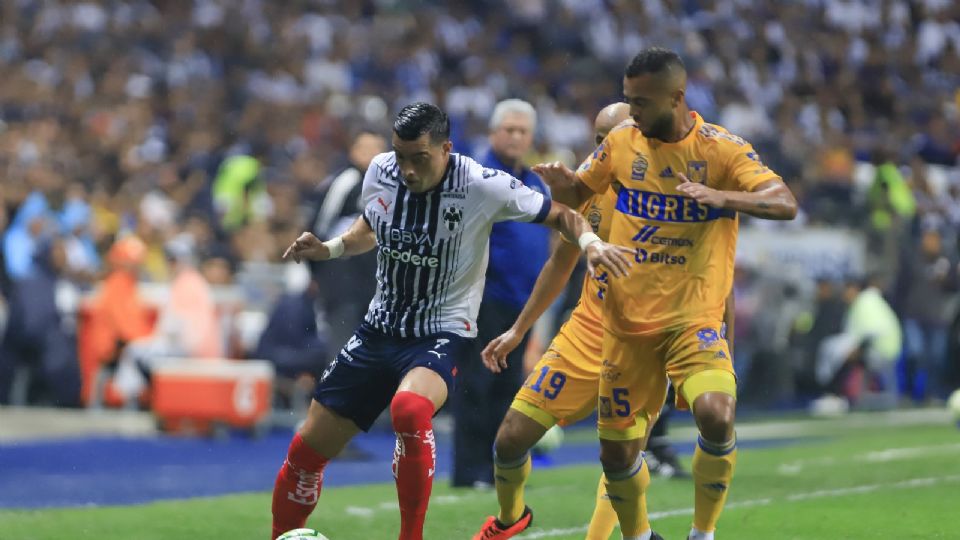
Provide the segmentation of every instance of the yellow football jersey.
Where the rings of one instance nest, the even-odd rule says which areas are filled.
[[[602,314],[602,301],[606,292],[606,287],[609,282],[609,276],[601,269],[596,276],[585,275],[579,303],[571,314],[571,318],[582,319],[586,325],[595,325],[599,333]],[[593,196],[581,206],[580,210],[597,235],[604,241],[609,241],[610,224],[616,202],[616,194],[612,191]]]
[[[627,277],[609,280],[604,295],[603,328],[617,335],[644,334],[722,319],[725,299],[731,290],[738,225],[736,211],[706,207],[676,190],[680,181],[677,173],[684,172],[689,179],[719,190],[751,191],[761,184],[780,177],[762,163],[750,144],[719,126],[707,123],[696,113],[691,113],[696,125],[681,141],[670,143],[646,138],[634,124],[623,124],[614,129],[577,171],[578,177],[597,194],[609,193],[611,186],[618,186],[609,234],[611,243],[634,249],[633,267]]]

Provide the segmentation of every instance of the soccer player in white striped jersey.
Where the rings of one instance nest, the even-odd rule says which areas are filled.
[[[508,220],[538,222],[555,229],[584,250],[591,270],[602,265],[613,277],[626,275],[629,266],[624,250],[602,242],[579,212],[550,200],[504,172],[484,168],[470,158],[452,152],[448,117],[435,105],[415,103],[402,108],[394,123],[393,150],[375,157],[364,178],[362,194],[363,214],[342,236],[322,242],[310,233],[303,233],[283,254],[296,260],[323,260],[378,250],[378,290],[362,323],[320,378],[305,423],[293,439],[275,485],[273,497],[273,536],[303,526],[318,500],[324,468],[360,430],[367,430],[388,404],[397,438],[393,467],[401,516],[400,540],[421,540],[435,465],[436,452],[431,419],[453,390],[457,364],[476,335],[476,318],[482,296],[490,230],[494,222]]]

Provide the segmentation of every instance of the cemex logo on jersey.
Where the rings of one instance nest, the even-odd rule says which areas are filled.
[[[660,230],[661,226],[648,225],[644,225],[631,240],[642,243],[649,243],[657,245],[661,245],[679,247],[691,247],[695,244],[691,239],[658,236],[654,236],[656,232]]]

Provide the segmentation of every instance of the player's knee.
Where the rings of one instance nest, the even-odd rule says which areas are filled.
[[[717,392],[708,392],[698,397],[694,402],[693,413],[701,435],[705,440],[719,442],[727,441],[733,438],[735,417],[735,399],[728,394]]]
[[[617,441],[601,439],[600,444],[600,459],[602,467],[605,472],[617,472],[626,470],[635,464],[640,453],[640,440]]]
[[[513,461],[521,458],[529,449],[534,444],[527,440],[530,438],[525,432],[525,426],[516,417],[511,409],[507,414],[498,430],[494,444],[494,448],[495,454],[500,461]]]
[[[390,407],[392,424],[395,432],[415,432],[430,423],[434,410],[433,403],[425,397],[410,391],[400,391],[392,399]]]
[[[525,446],[517,435],[512,433],[505,433],[501,430],[497,435],[494,445],[494,451],[497,459],[501,461],[512,461],[520,459],[529,449]]]

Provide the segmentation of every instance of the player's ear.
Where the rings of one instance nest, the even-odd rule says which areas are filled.
[[[448,140],[446,140],[442,145],[442,149],[445,155],[452,151],[452,141]]]
[[[671,103],[673,108],[677,108],[683,102],[685,95],[685,91],[682,89],[676,89],[672,94],[672,101]]]

